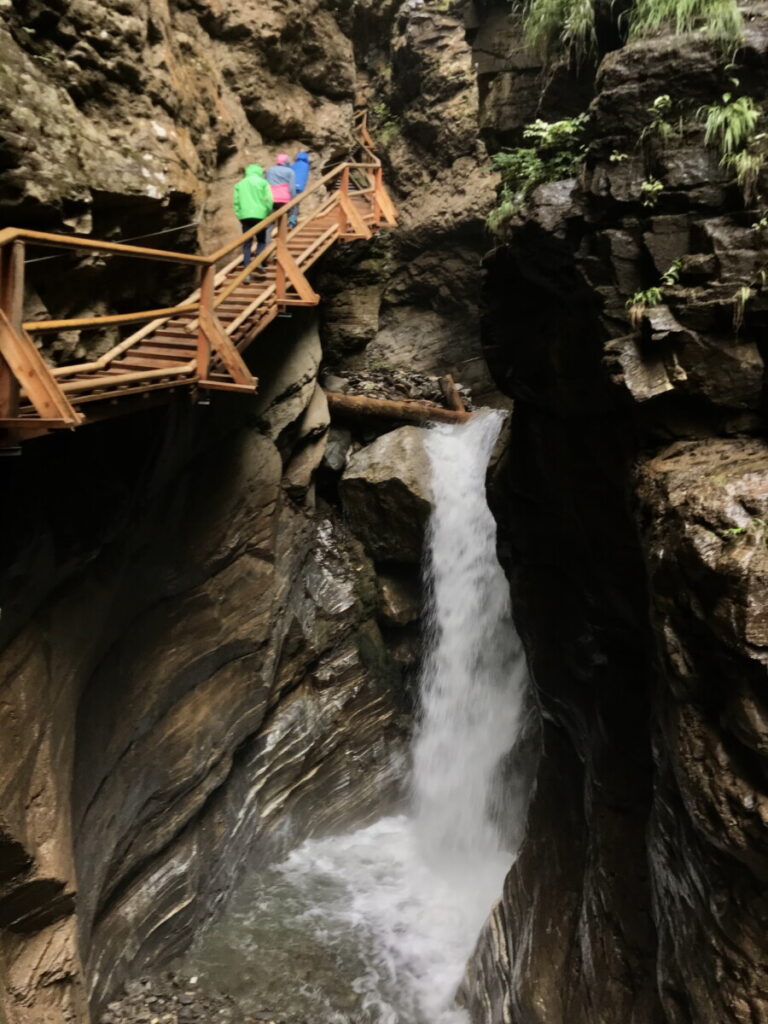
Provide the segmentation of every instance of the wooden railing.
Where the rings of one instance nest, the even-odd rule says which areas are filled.
[[[57,428],[74,428],[89,417],[79,406],[108,394],[112,403],[123,394],[135,394],[146,382],[146,390],[183,383],[240,390],[254,390],[255,381],[230,335],[268,302],[279,306],[316,304],[320,299],[305,276],[305,270],[335,239],[368,238],[377,227],[396,224],[396,212],[383,181],[382,169],[363,113],[356,118],[357,158],[337,165],[289,203],[211,255],[199,255],[81,237],[10,228],[0,231],[0,443]],[[179,304],[129,313],[59,319],[23,320],[26,246],[156,261],[201,269],[198,289]],[[142,323],[146,325],[92,362],[50,368],[32,339],[47,332],[96,329]],[[197,341],[194,360],[161,371],[147,368],[121,373],[121,362],[171,319],[184,316]],[[234,302],[232,297],[245,291],[246,278],[267,268],[274,279],[252,301],[240,300],[245,309],[225,329],[218,315],[222,306]],[[239,251],[245,241],[270,228],[273,238],[248,267],[239,268]],[[299,226],[291,230],[288,219],[299,204],[303,207]],[[307,246],[298,249],[293,239],[309,238]],[[217,371],[217,381],[211,378],[212,365]],[[307,224],[318,227],[308,236]]]

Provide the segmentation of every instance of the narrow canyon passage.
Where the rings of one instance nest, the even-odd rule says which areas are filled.
[[[461,426],[438,426],[424,432],[432,479],[433,509],[427,535],[426,583],[428,636],[421,678],[421,717],[414,740],[410,808],[359,830],[305,842],[275,867],[246,873],[224,911],[185,957],[184,973],[233,997],[241,1010],[259,1020],[322,1021],[326,1024],[463,1024],[470,1018],[454,1003],[465,965],[514,856],[512,835],[524,807],[510,807],[508,793],[517,793],[506,762],[521,729],[527,676],[524,654],[511,617],[508,583],[496,555],[496,525],[485,499],[486,468],[504,416],[488,409]]]

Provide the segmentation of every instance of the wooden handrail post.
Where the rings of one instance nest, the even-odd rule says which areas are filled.
[[[0,307],[15,331],[19,331],[23,315],[25,242],[16,240],[3,248],[0,257]],[[0,418],[13,418],[18,414],[19,396],[19,383],[5,359],[0,354]]]
[[[373,179],[374,190],[373,197],[373,209],[374,221],[376,225],[380,225],[382,220],[382,213],[380,197],[383,186],[383,171],[380,165],[374,172]]]
[[[199,313],[197,336],[196,370],[199,381],[208,379],[211,355],[211,346],[208,331],[206,330],[214,314],[213,309],[216,269],[214,264],[204,268],[201,279]]]
[[[345,165],[340,176],[339,197],[338,212],[339,232],[342,236],[346,234],[347,228],[347,217],[345,205],[345,201],[349,193],[349,166]]]
[[[276,236],[276,295],[278,302],[284,301],[287,294],[287,289],[285,259],[288,249],[287,243],[288,231],[288,216],[284,213],[278,220]]]

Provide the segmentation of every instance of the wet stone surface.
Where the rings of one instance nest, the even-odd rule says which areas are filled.
[[[440,388],[440,377],[428,374],[392,368],[380,369],[368,369],[361,373],[348,371],[339,374],[328,370],[323,380],[324,386],[329,390],[371,398],[401,401],[406,399],[433,403],[440,406],[445,406],[445,401]],[[457,388],[466,407],[471,410],[472,406],[469,389],[457,382]]]
[[[201,990],[196,977],[166,972],[162,976],[128,981],[125,986],[125,995],[120,999],[110,1003],[98,1019],[98,1024],[284,1024],[272,1017],[244,1014],[231,998],[214,992]]]

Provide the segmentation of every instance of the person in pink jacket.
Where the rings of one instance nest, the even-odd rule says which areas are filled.
[[[289,163],[289,156],[283,153],[277,156],[276,163],[266,171],[265,176],[271,188],[275,212],[296,197],[296,181],[295,174]]]

